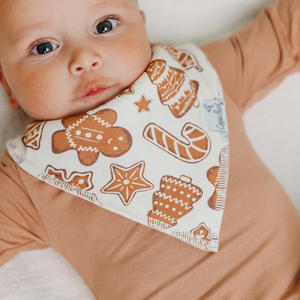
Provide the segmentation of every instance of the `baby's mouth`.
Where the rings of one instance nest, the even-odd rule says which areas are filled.
[[[109,88],[107,87],[98,87],[100,88],[95,87],[93,88],[92,88],[86,93],[84,97],[90,97],[97,96],[101,94],[106,90]]]

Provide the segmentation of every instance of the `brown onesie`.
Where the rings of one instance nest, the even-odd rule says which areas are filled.
[[[298,213],[279,184],[269,170],[264,166],[251,146],[246,134],[242,118],[244,111],[282,81],[287,75],[300,70],[300,0],[281,0],[259,15],[257,20],[229,39],[212,43],[202,47],[220,77],[224,88],[230,136],[230,171],[226,204],[221,231],[219,253],[213,253],[202,251],[179,240],[124,218],[44,183],[26,173],[15,165],[6,152],[2,157],[0,175],[1,194],[0,199],[0,267],[21,251],[52,247],[66,258],[83,278],[98,300],[130,300],[153,299],[157,300],[208,299],[229,300],[300,299],[300,222]]]

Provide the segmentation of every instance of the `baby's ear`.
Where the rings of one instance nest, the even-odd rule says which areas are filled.
[[[12,92],[7,82],[2,69],[1,64],[0,66],[0,82],[4,88],[9,99],[9,104],[12,109],[16,110],[20,108],[20,106],[18,102]]]

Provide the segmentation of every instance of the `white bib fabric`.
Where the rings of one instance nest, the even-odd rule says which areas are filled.
[[[7,147],[11,156],[22,169],[39,179],[95,204],[139,223],[166,233],[203,250],[217,252],[219,247],[219,236],[227,189],[229,148],[227,122],[222,87],[217,74],[201,50],[192,43],[176,48],[156,43],[152,48],[153,53],[152,60],[147,70],[134,84],[112,100],[87,113],[58,120],[32,123],[28,126],[26,136],[17,138],[7,143]]]

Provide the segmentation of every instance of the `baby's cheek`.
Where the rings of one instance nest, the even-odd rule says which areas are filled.
[[[19,73],[13,80],[14,88],[18,99],[21,105],[28,114],[37,119],[47,119],[60,118],[68,113],[68,109],[67,105],[70,98],[69,90],[66,87],[71,85],[64,78],[63,73],[57,64],[49,64],[45,67],[37,64],[33,67],[23,66],[19,68]]]

